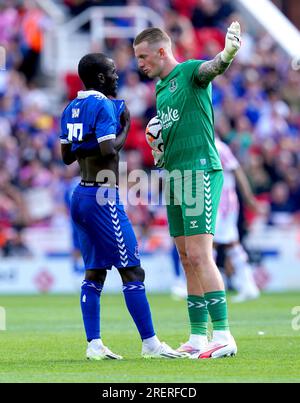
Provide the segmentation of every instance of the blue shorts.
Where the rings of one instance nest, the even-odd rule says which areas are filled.
[[[113,265],[117,268],[123,268],[136,266],[140,266],[140,262],[137,241],[130,222],[125,212],[122,203],[119,198],[118,189],[101,186],[84,187],[79,184],[74,191],[71,201],[71,215],[78,235],[80,248],[85,265],[85,269],[111,269]]]

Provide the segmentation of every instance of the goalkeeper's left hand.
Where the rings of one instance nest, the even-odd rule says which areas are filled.
[[[154,159],[154,165],[159,168],[163,168],[164,166],[164,153],[160,151],[158,151],[152,150],[152,155]]]
[[[223,51],[221,53],[221,57],[224,63],[230,63],[233,59],[240,48],[241,44],[241,37],[240,26],[239,22],[235,21],[230,26],[227,31],[226,37],[225,40],[225,47]]]

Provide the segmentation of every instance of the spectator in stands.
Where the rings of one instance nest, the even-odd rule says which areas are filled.
[[[284,182],[278,182],[273,185],[271,192],[271,201],[270,206],[269,219],[268,223],[271,225],[287,225],[292,223],[293,219],[292,213],[293,211],[293,206],[292,202],[289,198],[289,190],[288,185]]]
[[[40,61],[40,56],[43,46],[43,32],[49,23],[48,19],[44,13],[33,0],[25,0],[21,24],[20,36],[21,40],[21,48],[23,55],[23,60],[19,68],[19,69],[25,76],[29,83],[37,73]]]
[[[166,31],[172,39],[175,49],[174,53],[176,56],[176,58],[183,61],[190,58],[196,58],[198,55],[198,51],[195,45],[196,38],[195,33],[193,26],[188,18],[182,15],[178,15],[174,10],[167,10],[164,14],[165,27]]]
[[[152,101],[152,95],[149,87],[147,84],[140,82],[138,73],[135,71],[130,71],[126,73],[125,83],[119,92],[119,98],[124,99],[133,118],[142,118],[144,115],[149,104],[149,101]]]
[[[211,27],[214,28],[218,27],[222,27],[224,19],[226,19],[233,11],[233,9],[229,2],[222,0],[197,0],[196,5],[193,11],[192,18],[192,22],[195,28],[201,28],[205,27],[207,28]]]

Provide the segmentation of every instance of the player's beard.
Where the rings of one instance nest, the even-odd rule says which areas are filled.
[[[115,98],[117,95],[117,82],[115,81],[108,81],[105,86],[105,90],[106,94],[111,96]]]

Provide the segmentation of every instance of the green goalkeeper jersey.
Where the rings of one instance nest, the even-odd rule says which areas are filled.
[[[208,171],[222,169],[219,155],[214,142],[214,116],[211,97],[212,89],[210,83],[207,88],[201,88],[197,83],[198,67],[205,61],[193,60],[188,61],[178,64],[170,73],[156,84],[156,99],[158,117],[162,125],[162,135],[164,143],[164,150],[165,168],[169,171],[177,169],[181,171],[198,169]]]

